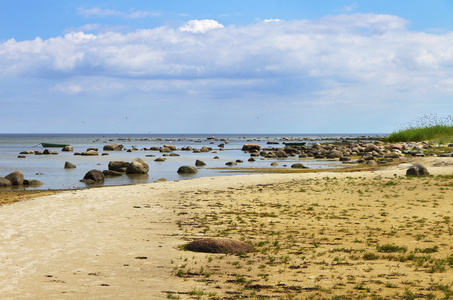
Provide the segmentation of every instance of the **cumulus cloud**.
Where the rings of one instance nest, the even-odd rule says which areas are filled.
[[[278,22],[263,22],[246,26],[224,26],[213,20],[193,20],[178,28],[163,27],[139,30],[125,34],[116,32],[106,32],[98,34],[75,32],[45,40],[39,39],[18,42],[13,39],[0,43],[0,76],[7,77],[77,78],[94,76],[114,79],[165,80],[170,90],[172,82],[181,87],[181,80],[192,81],[192,90],[206,91],[215,88],[221,91],[223,83],[228,82],[225,91],[231,90],[231,85],[240,86],[241,91],[248,89],[267,93],[357,98],[364,97],[368,91],[394,91],[395,95],[411,90],[415,96],[424,93],[451,92],[451,80],[446,74],[453,74],[453,33],[432,34],[410,31],[406,27],[407,21],[396,16],[369,14],[329,16],[317,21],[306,20]],[[78,85],[75,81],[66,92],[79,93]],[[206,84],[205,80],[215,81],[216,85]],[[200,87],[193,86],[195,81]]]
[[[211,20],[205,19],[207,20],[191,20],[187,22],[187,23],[180,27],[179,26],[179,31],[186,32],[200,33],[204,33],[213,29],[223,28],[224,26],[216,21],[215,20]]]

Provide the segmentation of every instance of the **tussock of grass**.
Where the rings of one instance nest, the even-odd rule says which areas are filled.
[[[417,118],[413,123],[407,124],[404,129],[400,129],[390,134],[389,137],[384,139],[384,141],[393,142],[406,142],[411,141],[416,142],[428,140],[440,143],[447,143],[453,141],[453,118],[451,115],[441,118],[434,115],[427,115]]]

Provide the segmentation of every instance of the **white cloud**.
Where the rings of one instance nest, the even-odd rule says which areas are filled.
[[[207,20],[191,20],[182,26],[178,28],[180,30],[178,31],[187,32],[200,33],[204,33],[213,29],[224,28],[224,26],[216,21],[215,20],[211,20],[205,19]]]
[[[79,14],[87,18],[97,17],[100,18],[113,17],[117,17],[131,19],[135,19],[153,17],[159,16],[160,14],[155,12],[147,11],[133,11],[127,13],[115,10],[98,8],[98,7],[87,9],[81,6],[78,10]]]
[[[278,19],[266,19],[263,21],[267,23],[270,22],[279,22],[282,20]]]
[[[202,94],[223,97],[231,95],[234,87],[241,93],[272,94],[311,97],[346,97],[358,102],[371,91],[377,95],[398,98],[405,94],[420,98],[430,94],[452,93],[450,74],[453,74],[453,33],[429,34],[406,30],[407,21],[396,16],[368,14],[330,16],[317,21],[260,22],[249,26],[224,26],[213,20],[194,20],[177,29],[166,27],[140,30],[126,34],[111,32],[92,34],[77,32],[45,40],[39,39],[18,42],[13,39],[0,44],[0,76],[7,78],[71,78],[75,81],[62,92],[80,93],[78,79],[95,77],[116,80],[160,80],[165,82],[162,92],[181,91],[188,86]],[[95,25],[86,29],[96,29]]]

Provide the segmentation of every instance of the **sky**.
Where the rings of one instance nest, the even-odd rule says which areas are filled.
[[[362,0],[354,1],[332,0],[233,0],[223,1],[201,0],[129,0],[91,1],[61,0],[0,0],[0,133],[258,133],[318,134],[335,133],[389,133],[402,128],[426,114],[441,117],[453,115],[453,0]]]

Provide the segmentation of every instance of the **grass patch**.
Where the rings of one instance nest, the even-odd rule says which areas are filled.
[[[416,142],[428,140],[441,143],[450,142],[453,140],[453,117],[449,115],[445,117],[439,117],[436,115],[430,114],[432,115],[425,115],[416,119],[415,121],[406,125],[405,128],[392,132],[388,137],[382,140],[389,142],[406,142],[411,141]]]

